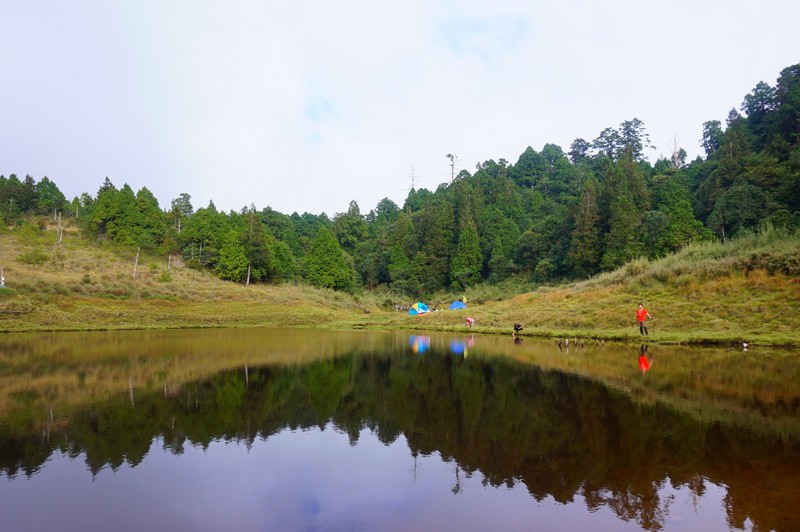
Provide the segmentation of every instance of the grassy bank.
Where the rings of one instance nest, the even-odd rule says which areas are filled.
[[[0,234],[0,264],[4,269],[8,288],[0,291],[0,331],[91,329],[272,326],[409,329],[463,331],[466,315],[476,318],[474,332],[510,334],[513,323],[523,323],[526,334],[591,341],[595,339],[640,340],[633,312],[641,300],[654,318],[650,324],[650,341],[668,343],[749,343],[757,345],[800,345],[800,236],[771,229],[727,243],[711,243],[690,246],[678,253],[659,260],[636,260],[617,270],[581,282],[514,295],[513,290],[490,285],[467,290],[469,310],[432,312],[422,316],[410,316],[387,305],[398,297],[375,293],[354,296],[302,286],[241,286],[163,259],[140,256],[134,277],[135,253],[112,249],[100,243],[84,241],[73,229],[57,244],[54,227],[39,231],[30,228]],[[440,294],[427,302],[442,309],[459,294]],[[393,301],[408,304],[414,301]]]
[[[555,287],[542,287],[535,291],[499,300],[487,300],[459,313],[476,318],[475,332],[501,330],[510,335],[513,322],[524,324],[525,333],[564,339],[591,341],[595,338],[639,341],[641,337],[635,322],[635,308],[641,301],[654,318],[648,324],[651,341],[667,343],[740,343],[795,346],[800,345],[800,235],[769,229],[726,243],[708,243],[689,246],[680,252],[658,260],[638,259],[617,270],[583,281]],[[464,329],[463,321],[452,320],[451,312],[435,313],[418,317],[394,316],[386,320],[386,327],[416,326],[422,322],[435,329]],[[469,301],[481,302],[480,290],[468,295]]]
[[[101,242],[90,242],[82,238],[76,230],[66,232],[61,243],[57,243],[54,227],[38,231],[28,229],[0,235],[0,264],[4,269],[8,288],[0,291],[0,331],[119,329],[252,326],[264,325],[287,326],[320,326],[339,320],[355,321],[369,310],[357,299],[345,294],[291,285],[272,286],[258,285],[245,286],[220,280],[212,275],[185,267],[179,261],[140,255],[137,264],[135,251],[120,251]]]

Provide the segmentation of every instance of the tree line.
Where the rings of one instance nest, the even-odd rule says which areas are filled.
[[[584,278],[617,267],[636,257],[658,258],[695,241],[729,238],[767,223],[788,227],[800,227],[800,63],[783,69],[774,87],[761,81],[725,119],[704,122],[701,141],[705,154],[688,163],[686,152],[675,143],[672,154],[651,164],[645,156],[651,145],[644,124],[635,118],[601,131],[595,140],[575,139],[567,151],[548,143],[539,152],[528,146],[514,165],[503,159],[477,163],[473,173],[463,170],[435,190],[412,189],[401,207],[386,197],[365,215],[353,200],[346,211],[333,216],[295,213],[289,215],[252,205],[225,214],[213,205],[194,209],[190,195],[184,192],[163,210],[147,187],[135,192],[126,184],[118,189],[107,177],[95,195],[84,193],[69,202],[51,179],[0,175],[0,217],[5,225],[20,224],[26,215],[61,213],[74,216],[85,235],[161,255],[181,255],[188,266],[212,272],[220,278],[241,283],[300,282],[350,292],[383,286],[409,295],[424,296],[443,290],[461,290],[479,283],[498,283],[514,277],[537,283]]]

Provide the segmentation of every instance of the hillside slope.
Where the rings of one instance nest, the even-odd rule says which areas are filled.
[[[433,312],[419,317],[380,308],[377,296],[354,297],[343,293],[291,285],[243,285],[221,281],[213,276],[165,259],[141,256],[136,264],[135,252],[124,253],[101,242],[88,242],[73,229],[67,231],[59,244],[55,227],[28,228],[0,234],[0,261],[8,287],[0,291],[0,331],[268,326],[418,329],[464,332],[466,315],[477,320],[472,332],[510,334],[514,323],[524,324],[524,334],[591,342],[594,338],[642,341],[635,324],[634,309],[641,301],[654,318],[650,323],[650,341],[673,343],[747,343],[767,345],[800,345],[800,236],[776,230],[767,230],[726,243],[695,244],[657,261],[636,260],[617,270],[581,282],[550,287],[495,302],[472,296],[467,310]]]
[[[474,332],[499,330],[510,335],[514,323],[521,323],[525,328],[523,333],[565,339],[589,341],[594,338],[643,341],[635,322],[635,308],[641,301],[653,317],[649,324],[649,341],[676,343],[741,343],[779,345],[800,345],[800,236],[774,230],[766,230],[728,243],[709,243],[692,245],[675,254],[653,261],[642,259],[631,262],[619,269],[584,281],[555,287],[543,287],[534,292],[518,295],[509,299],[470,306],[469,310],[437,312],[422,316],[393,316],[384,325],[392,327],[421,327],[445,330],[465,330],[464,317],[468,315],[476,319]]]
[[[180,261],[140,255],[136,263],[136,252],[123,252],[102,242],[91,242],[81,237],[75,229],[66,231],[61,243],[57,242],[55,227],[48,227],[39,232],[30,228],[0,235],[0,265],[4,270],[7,288],[0,291],[0,331],[48,330],[117,329],[242,326],[320,326],[344,319],[355,320],[366,315],[367,308],[349,295],[310,287],[253,285],[248,286],[222,281],[210,274],[184,267]]]

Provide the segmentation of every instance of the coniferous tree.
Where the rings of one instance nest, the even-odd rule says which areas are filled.
[[[540,259],[539,251],[537,243],[537,238],[533,230],[529,228],[521,234],[516,251],[516,262],[520,269],[525,272],[532,272]]]
[[[568,153],[570,160],[573,164],[577,164],[589,158],[592,146],[589,142],[582,138],[576,138],[570,146],[570,150]]]
[[[107,222],[116,216],[115,207],[116,209],[116,196],[118,191],[108,178],[106,177],[97,194],[91,210],[91,217],[88,221],[88,227],[95,235],[107,233]]]
[[[23,212],[20,206],[21,202],[20,199],[23,194],[22,190],[23,186],[15,174],[10,174],[8,180],[0,175],[0,207],[4,216],[5,222],[9,224],[16,223],[21,220]]]
[[[708,219],[708,225],[716,234],[723,238],[727,238],[733,236],[742,229],[752,228],[757,226],[763,218],[765,213],[764,204],[764,194],[759,187],[748,184],[743,184],[732,187],[721,195]]]
[[[538,153],[532,148],[529,145],[520,156],[517,162],[509,171],[509,175],[513,182],[520,186],[528,188],[533,188],[547,174],[548,168],[548,163],[544,156]]]
[[[677,182],[677,178],[671,177],[666,179],[660,190],[660,198],[658,210],[666,215],[667,221],[664,230],[659,236],[656,245],[656,253],[660,255],[676,251],[690,242],[709,239],[711,234],[694,215],[687,190]]]
[[[158,245],[162,243],[167,233],[167,216],[160,208],[157,200],[153,194],[146,188],[142,188],[136,193],[135,203],[139,213],[138,219],[137,223],[139,227],[137,245],[149,251],[154,251]]]
[[[241,238],[247,259],[250,272],[249,282],[260,282],[265,281],[274,276],[270,247],[268,237],[268,230],[261,222],[260,217],[252,204],[245,216],[245,227]]]
[[[640,162],[644,160],[644,149],[652,146],[650,145],[649,135],[645,130],[644,125],[641,120],[634,118],[631,120],[622,122],[619,130],[620,150],[620,154],[627,152],[632,161]]]
[[[714,157],[721,146],[724,139],[724,135],[720,121],[716,120],[704,122],[701,144],[704,149],[707,158]]]
[[[347,212],[335,215],[333,219],[332,229],[342,249],[352,255],[355,251],[358,244],[366,239],[367,235],[367,225],[361,213],[357,202],[351,200]]]
[[[179,236],[182,247],[184,259],[190,266],[202,268],[213,268],[217,260],[217,254],[221,246],[222,239],[227,233],[227,220],[224,214],[218,212],[213,202],[210,201],[208,207],[198,209],[187,221],[186,225]]]
[[[411,262],[399,245],[394,245],[389,248],[388,272],[391,286],[401,291],[406,292],[413,293],[416,288],[410,280],[412,275],[411,268]]]
[[[186,193],[181,193],[178,197],[172,200],[170,214],[171,222],[175,230],[179,234],[181,231],[183,226],[188,218],[193,214],[194,210],[191,201],[191,196]]]
[[[306,280],[312,285],[323,288],[330,288],[335,290],[352,292],[355,288],[353,272],[349,268],[344,254],[334,234],[327,227],[321,227],[312,245],[311,251],[306,262]]]
[[[294,280],[298,278],[298,271],[297,260],[291,249],[285,242],[279,240],[275,240],[270,243],[270,248],[272,251],[272,258],[271,263],[274,268],[270,271],[271,276],[269,280],[276,283],[290,281]]]
[[[782,155],[788,159],[793,149],[795,153],[800,145],[800,63],[782,69],[776,85],[774,95],[775,108],[773,121],[774,133],[782,138],[787,148]]]
[[[242,236],[234,229],[230,229],[221,241],[220,249],[218,250],[216,263],[214,269],[214,273],[222,279],[240,283],[245,282],[249,263],[245,247],[242,242]]]
[[[623,145],[621,136],[617,130],[613,128],[605,128],[592,143],[592,147],[596,152],[596,156],[600,158],[604,158],[612,161],[615,160]]]
[[[496,234],[495,239],[488,262],[488,280],[491,282],[496,282],[504,280],[517,271],[518,268],[515,261],[516,247],[520,237],[520,232],[516,223],[511,218],[506,218],[501,221]]]
[[[426,271],[424,276],[418,278],[424,291],[432,293],[448,285],[450,266],[451,248],[454,237],[454,217],[451,203],[443,201],[429,201],[420,215],[417,227],[417,242],[425,260]]]
[[[134,248],[142,243],[142,226],[144,221],[136,203],[136,197],[131,187],[126,183],[115,195],[106,223],[106,233],[114,242],[123,246]]]
[[[571,243],[568,258],[573,270],[574,275],[583,278],[591,275],[597,272],[600,258],[601,244],[599,223],[600,219],[597,201],[597,181],[591,177],[584,185],[571,237]]]
[[[465,226],[460,233],[457,247],[451,263],[450,272],[450,282],[452,286],[465,289],[470,286],[477,284],[480,280],[483,263],[482,255],[479,247],[477,231],[473,222],[467,221]]]
[[[18,204],[21,211],[26,212],[33,211],[37,205],[37,196],[36,183],[32,176],[26,175],[19,190],[18,197]]]
[[[52,215],[56,212],[60,212],[69,209],[69,205],[66,201],[65,197],[56,184],[45,176],[35,185],[36,207],[36,212],[41,215]]]
[[[600,265],[602,270],[612,270],[638,255],[642,251],[638,245],[638,231],[641,218],[641,214],[635,202],[625,175],[619,165],[611,165],[604,181],[605,195],[608,199],[608,231],[605,237],[604,246]]]

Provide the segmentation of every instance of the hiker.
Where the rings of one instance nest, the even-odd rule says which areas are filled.
[[[636,316],[639,329],[641,335],[648,335],[647,329],[645,326],[645,322],[647,318],[653,319],[652,317],[646,309],[644,308],[642,303],[639,303],[638,307],[636,311]]]
[[[468,316],[465,318],[467,327],[472,328],[475,320],[474,319],[474,318]]]
[[[516,338],[516,334],[517,332],[521,332],[523,330],[523,326],[521,324],[517,323],[515,323],[513,327],[512,337]]]

